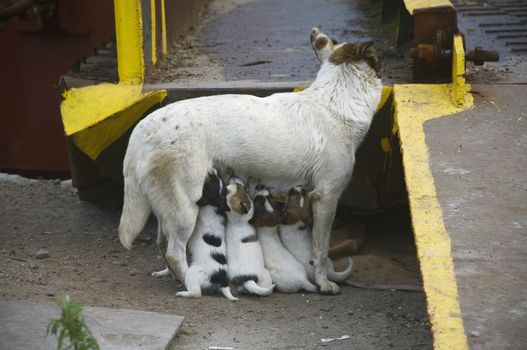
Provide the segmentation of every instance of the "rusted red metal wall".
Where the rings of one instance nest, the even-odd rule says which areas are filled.
[[[58,85],[60,76],[69,71],[75,62],[94,53],[94,49],[101,48],[115,36],[113,2],[108,0],[58,0],[48,2],[55,5],[54,9],[32,19],[11,18],[0,26],[0,158],[0,170],[28,174],[40,174],[67,173],[68,165],[66,145],[60,113],[61,90]]]

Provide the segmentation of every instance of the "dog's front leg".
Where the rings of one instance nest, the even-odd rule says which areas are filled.
[[[330,236],[332,223],[335,215],[338,201],[338,196],[331,194],[325,194],[321,192],[320,198],[313,203],[313,250],[315,274],[315,281],[319,288],[321,294],[340,294],[340,287],[335,283],[328,280],[327,275],[327,270],[329,246]]]

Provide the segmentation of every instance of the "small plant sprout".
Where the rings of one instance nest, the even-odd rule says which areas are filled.
[[[47,333],[57,337],[57,350],[99,350],[100,348],[87,325],[86,324],[82,315],[83,310],[82,305],[73,303],[70,302],[69,295],[62,299],[55,301],[61,310],[61,315],[60,319],[52,320],[48,326]]]

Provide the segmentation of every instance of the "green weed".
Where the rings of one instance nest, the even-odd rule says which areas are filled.
[[[63,299],[55,301],[61,310],[61,315],[60,319],[52,320],[48,327],[47,333],[57,337],[57,350],[100,350],[99,346],[85,322],[82,313],[82,305],[73,303],[71,303],[68,296]]]

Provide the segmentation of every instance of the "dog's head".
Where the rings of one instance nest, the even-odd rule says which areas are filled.
[[[310,39],[312,47],[319,63],[329,62],[335,65],[350,64],[356,64],[362,62],[366,63],[378,74],[380,70],[380,65],[379,60],[372,42],[362,43],[338,43],[322,32],[316,27],[311,29]]]
[[[207,178],[204,184],[202,192],[202,197],[198,200],[197,204],[200,206],[212,205],[221,208],[222,206],[222,199],[224,199],[226,192],[225,187],[223,182],[215,169],[209,173]]]
[[[318,199],[318,194],[308,195],[302,186],[294,186],[288,193],[288,197],[282,213],[282,224],[288,225],[295,224],[301,221],[306,225],[312,225],[312,218],[311,201]]]
[[[238,216],[243,221],[249,221],[252,217],[254,212],[254,208],[253,204],[245,187],[244,187],[238,183],[230,183],[226,188],[226,204],[229,217]]]
[[[253,201],[254,203],[254,213],[253,218],[249,221],[253,226],[258,227],[273,227],[279,225],[281,222],[281,211],[280,207],[271,194],[268,188],[263,185],[258,185],[256,188],[256,193]]]

